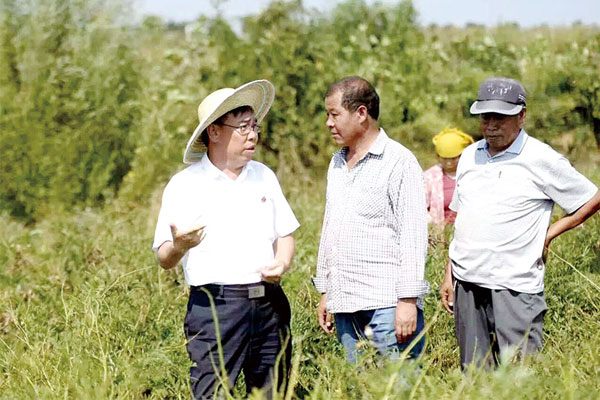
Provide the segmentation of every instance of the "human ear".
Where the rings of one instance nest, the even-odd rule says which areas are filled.
[[[219,130],[216,125],[212,124],[207,127],[207,132],[209,140],[213,142],[218,142],[219,138]]]
[[[522,127],[524,123],[526,115],[526,110],[527,109],[523,108],[520,113],[519,118],[519,127]]]
[[[362,105],[357,108],[356,112],[359,117],[361,122],[367,119],[368,117],[368,110],[366,106],[364,105]]]

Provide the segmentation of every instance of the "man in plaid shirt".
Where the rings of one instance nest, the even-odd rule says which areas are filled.
[[[365,338],[371,339],[380,353],[395,358],[407,347],[413,345],[409,355],[416,357],[422,352],[424,337],[416,343],[410,344],[420,333],[424,325],[422,297],[429,291],[429,283],[423,278],[427,249],[427,218],[422,171],[414,155],[402,145],[388,137],[384,130],[378,127],[379,98],[373,86],[362,78],[354,76],[344,78],[330,86],[326,95],[327,125],[336,143],[343,147],[334,154],[329,167],[325,214],[318,258],[317,274],[312,280],[322,296],[318,311],[319,326],[328,334],[333,333],[332,315],[334,313],[337,337],[346,349],[348,361],[355,362],[357,342]]]

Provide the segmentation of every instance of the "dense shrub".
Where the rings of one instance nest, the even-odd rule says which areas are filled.
[[[31,2],[27,6],[20,3],[5,5],[0,28],[3,56],[0,64],[1,88],[0,129],[3,135],[0,150],[2,190],[0,194],[0,208],[8,209],[14,215],[29,219],[57,208],[64,208],[77,204],[95,204],[115,194],[128,170],[135,150],[130,135],[139,116],[139,74],[136,66],[137,60],[131,45],[132,32],[119,26],[108,9],[99,8],[96,2],[85,2],[40,0]]]
[[[543,28],[521,29],[513,23],[495,28],[418,26],[411,2],[367,5],[363,0],[349,0],[338,5],[328,16],[305,9],[300,1],[273,1],[262,13],[245,18],[239,33],[223,18],[202,17],[187,25],[165,25],[158,17],[148,17],[138,25],[131,25],[126,1],[33,0],[27,3],[1,0],[0,29],[0,129],[2,133],[0,206],[11,214],[32,221],[58,208],[99,204],[117,194],[133,202],[145,201],[156,186],[164,183],[181,165],[182,150],[197,122],[195,109],[204,96],[219,87],[235,87],[260,77],[273,81],[277,91],[275,103],[265,123],[258,157],[282,174],[292,174],[300,181],[321,177],[335,148],[325,127],[323,96],[329,84],[345,75],[360,74],[374,83],[382,99],[381,123],[388,133],[418,153],[425,168],[432,162],[431,136],[446,126],[455,126],[478,136],[477,119],[469,116],[468,109],[483,78],[503,74],[521,79],[529,93],[528,132],[576,158],[600,141],[600,32],[597,27]]]

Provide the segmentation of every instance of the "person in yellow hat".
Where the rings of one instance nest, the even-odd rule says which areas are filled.
[[[446,128],[435,136],[432,140],[436,151],[439,163],[424,172],[424,177],[426,189],[426,197],[429,222],[441,227],[454,222],[456,213],[448,208],[451,201],[455,187],[455,178],[457,166],[462,152],[466,147],[474,142],[473,138],[466,133],[454,128]]]

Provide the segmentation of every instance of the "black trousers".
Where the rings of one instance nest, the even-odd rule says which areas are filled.
[[[240,372],[244,371],[246,386],[248,393],[254,388],[263,388],[270,396],[274,383],[278,389],[286,382],[291,362],[290,307],[287,298],[279,285],[263,282],[249,285],[207,285],[191,288],[184,328],[188,343],[187,348],[190,357],[194,364],[190,370],[191,388],[195,399],[212,399],[221,389],[233,387]],[[211,297],[214,303],[214,310],[211,306]]]

